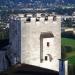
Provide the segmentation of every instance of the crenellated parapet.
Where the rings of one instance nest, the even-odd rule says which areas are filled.
[[[37,22],[42,22],[40,21],[46,22],[50,21],[50,20],[54,22],[55,22],[61,17],[58,15],[54,15],[56,14],[51,15],[53,14],[47,14],[37,13],[35,14],[23,14],[13,15],[12,14],[11,19],[16,20],[20,20],[20,19],[25,21],[27,23],[31,23],[32,21]]]

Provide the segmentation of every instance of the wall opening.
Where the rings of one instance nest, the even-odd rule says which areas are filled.
[[[56,21],[56,16],[53,16],[53,21]]]
[[[48,21],[48,17],[46,15],[45,20],[46,21]]]
[[[41,20],[40,19],[38,16],[36,19],[36,22]]]
[[[49,41],[48,43],[47,41],[47,47],[51,46],[50,45]]]
[[[29,17],[25,20],[28,22],[32,21],[31,20],[31,17]]]
[[[52,32],[43,32],[45,33],[41,33],[40,38],[40,62],[43,62],[44,58],[42,57],[45,57],[45,60],[49,58],[43,55],[43,39],[46,38],[54,38],[54,36]],[[46,47],[49,47],[50,46],[50,42],[46,42]]]
[[[48,59],[47,55],[46,57],[45,55],[45,61],[49,60]]]

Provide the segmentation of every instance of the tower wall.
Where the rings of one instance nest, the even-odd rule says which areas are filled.
[[[56,20],[53,21],[53,16],[48,16],[48,20],[45,21],[45,17],[31,17],[29,22],[28,20],[27,22],[27,17],[21,18],[21,63],[25,63],[28,64],[42,67],[58,71],[59,69],[59,60],[57,60],[61,58],[61,18],[60,16],[56,16]],[[40,36],[42,33],[48,33],[48,32],[52,33],[54,36],[52,40],[54,41],[53,45],[49,51],[44,49],[43,48],[44,52],[42,52],[43,56],[45,55],[45,51],[46,52],[52,56],[52,61],[46,60],[45,62],[45,58],[44,60],[43,58],[41,63],[41,55],[42,57],[41,53]],[[37,22],[36,19],[39,19]],[[44,38],[45,41],[47,38]],[[45,43],[47,42],[42,42]]]
[[[10,20],[9,33],[9,43],[10,47],[9,52],[10,53],[9,57],[11,61],[11,63],[12,65],[20,62],[21,60],[20,56],[21,58],[21,24],[20,20],[14,19],[14,18]]]

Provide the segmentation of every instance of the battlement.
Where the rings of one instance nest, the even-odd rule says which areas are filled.
[[[42,16],[38,17],[31,17],[27,16],[26,18],[25,16],[25,21],[28,22],[30,22],[34,20],[36,22],[45,21],[49,21],[49,19],[53,19],[51,20],[55,21],[57,20],[57,17],[56,16],[50,17],[52,16],[48,16],[40,17]]]
[[[50,21],[50,20],[54,21],[54,22],[58,20],[58,17],[60,20],[60,16],[59,15],[51,14],[41,13],[31,14],[27,13],[29,14],[23,14],[13,15],[12,14],[11,19],[16,20],[23,20],[27,23],[28,23],[34,20],[35,22],[46,21]]]

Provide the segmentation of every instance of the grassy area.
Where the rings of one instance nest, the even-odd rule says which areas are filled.
[[[69,62],[69,64],[75,64],[75,56],[72,56],[67,58]]]
[[[61,41],[63,46],[68,46],[75,47],[75,40],[74,39],[66,38],[62,38],[62,40]]]
[[[68,57],[75,56],[75,51],[73,51],[69,53],[66,53],[67,58]]]
[[[66,55],[67,60],[68,58],[69,64],[75,64],[75,40],[74,39],[66,38],[62,38],[61,42],[62,44],[62,46],[69,46],[73,49],[72,50],[71,52],[67,52]]]
[[[69,53],[66,53],[66,59],[68,59],[70,65],[71,64],[75,64],[75,51],[73,51]]]

